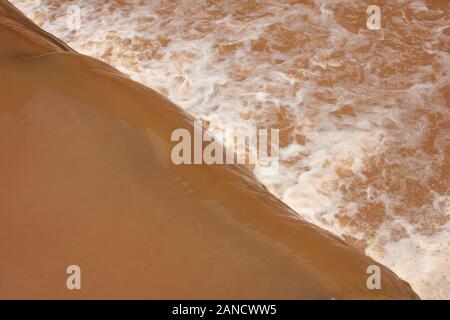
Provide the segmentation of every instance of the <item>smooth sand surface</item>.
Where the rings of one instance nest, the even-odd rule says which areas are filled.
[[[189,298],[273,298],[277,299],[332,298],[417,298],[409,285],[381,265],[382,290],[367,290],[367,266],[375,263],[333,236],[301,220],[286,206],[266,191],[245,168],[233,165],[173,165],[170,159],[171,148],[170,133],[177,128],[193,129],[191,119],[173,104],[153,91],[128,79],[117,71],[101,62],[78,54],[31,23],[6,2],[0,3],[0,86],[1,90],[0,121],[0,298],[59,298],[63,299],[100,298]],[[82,290],[66,289],[66,267],[73,264],[81,266]]]

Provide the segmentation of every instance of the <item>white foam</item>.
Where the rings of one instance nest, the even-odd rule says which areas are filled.
[[[413,14],[428,14],[429,10],[422,1],[393,1],[381,7],[382,14],[397,10],[399,16],[381,18],[388,25],[377,32],[365,29],[365,19],[357,32],[353,30],[358,12],[365,14],[365,8],[353,1],[314,0],[314,6],[290,1],[261,1],[253,8],[244,9],[241,1],[192,2],[156,1],[122,1],[120,6],[112,2],[75,0],[66,3],[47,0],[15,0],[11,1],[44,29],[61,38],[79,52],[104,60],[134,79],[159,91],[195,117],[209,121],[212,135],[221,135],[225,130],[250,129],[260,126],[281,126],[291,136],[280,151],[282,162],[279,177],[258,177],[273,193],[297,211],[302,217],[342,237],[349,235],[367,243],[366,253],[390,267],[413,286],[423,298],[450,298],[449,252],[450,224],[442,222],[450,214],[442,201],[448,201],[448,194],[441,194],[427,181],[449,161],[444,155],[449,133],[440,131],[434,142],[437,152],[431,155],[423,151],[423,144],[433,125],[429,115],[440,113],[444,120],[450,117],[438,91],[449,83],[450,59],[442,44],[450,38],[442,32],[450,23],[438,11],[432,12],[438,19],[416,19]],[[421,182],[426,187],[419,192],[432,194],[424,203],[407,203],[408,185],[405,179]],[[381,223],[365,222],[360,213],[364,206],[375,203],[382,204],[386,214]],[[68,29],[67,7],[76,4],[81,8],[81,27],[76,33]],[[418,212],[433,226],[433,232],[422,232]],[[339,11],[346,8],[348,24],[340,23]],[[380,165],[379,172],[372,178],[366,171],[375,165]],[[416,153],[402,155],[396,152],[399,147],[409,148]],[[402,238],[392,238],[392,232],[403,229]],[[351,221],[343,224],[338,217],[345,214]],[[432,63],[427,63],[423,51],[433,56]],[[397,32],[389,32],[389,23],[394,24]],[[350,105],[352,111],[338,113]],[[404,207],[411,213],[400,213],[399,209]],[[423,65],[414,65],[423,59]]]

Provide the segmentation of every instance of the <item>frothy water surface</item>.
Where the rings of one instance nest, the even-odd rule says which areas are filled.
[[[12,0],[14,4],[42,28],[60,38],[76,50],[111,64],[135,80],[159,91],[196,118],[203,120],[211,132],[220,138],[225,129],[280,128],[281,173],[275,177],[262,176],[258,177],[274,194],[297,211],[305,219],[332,232],[387,266],[412,285],[423,298],[450,298],[450,140],[449,87],[450,7],[447,1],[353,1],[349,0],[223,1],[100,1]],[[381,30],[369,30],[366,26],[366,7],[377,3],[381,9]],[[75,24],[79,16],[80,28]]]

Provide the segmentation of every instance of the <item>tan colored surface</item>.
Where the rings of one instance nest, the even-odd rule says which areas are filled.
[[[170,160],[170,132],[179,127],[190,128],[190,119],[171,103],[151,90],[131,81],[101,62],[72,52],[13,11],[13,7],[2,0],[0,4],[0,85],[2,96],[0,113],[0,298],[332,298],[415,298],[410,286],[382,267],[382,291],[366,289],[366,267],[374,262],[330,235],[300,220],[283,204],[272,196],[245,170],[236,166],[173,166]],[[65,288],[66,267],[72,264],[80,265],[82,272],[82,291],[70,291]]]
[[[161,93],[189,114],[207,124],[211,134],[220,138],[224,130],[253,129],[260,127],[280,128],[281,169],[277,177],[266,177],[254,172],[260,182],[304,219],[343,238],[346,242],[388,267],[408,282],[421,297],[432,299],[450,299],[450,9],[449,0],[250,0],[136,0],[122,1],[98,0],[9,0],[40,27],[61,39],[77,51],[110,64],[133,79]],[[366,27],[368,5],[379,5],[381,15],[381,30],[371,30]],[[79,29],[73,26],[74,9],[79,8]]]

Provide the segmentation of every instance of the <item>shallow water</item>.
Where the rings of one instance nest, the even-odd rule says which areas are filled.
[[[288,1],[90,1],[12,0],[14,4],[42,28],[60,38],[77,51],[100,59],[114,66],[135,80],[157,90],[196,118],[203,119],[212,134],[220,138],[225,129],[279,127],[281,135],[281,173],[275,177],[258,176],[260,180],[275,195],[307,220],[338,235],[350,244],[391,268],[424,298],[450,298],[450,140],[449,87],[450,9],[448,1],[350,1],[318,0]],[[381,31],[366,29],[366,7],[377,3],[381,9]],[[77,6],[80,10],[80,27],[74,24]]]

